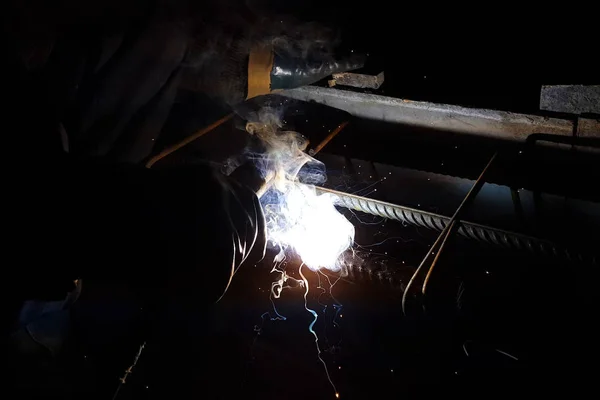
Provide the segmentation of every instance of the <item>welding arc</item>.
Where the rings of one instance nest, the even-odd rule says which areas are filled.
[[[461,213],[465,207],[474,197],[479,191],[483,183],[483,178],[497,156],[496,152],[491,158],[472,187],[467,194],[444,229],[440,234],[431,248],[425,256],[417,269],[412,276],[405,289],[402,299],[402,310],[405,315],[406,313],[406,301],[408,293],[413,283],[419,275],[421,270],[427,262],[430,256],[431,255],[437,253],[433,261],[430,265],[422,287],[422,294],[425,294],[427,284],[431,276],[433,270],[448,238],[452,232],[455,225]],[[438,244],[442,244],[438,250]]]

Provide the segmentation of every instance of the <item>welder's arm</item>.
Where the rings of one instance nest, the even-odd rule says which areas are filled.
[[[235,270],[244,262],[257,262],[264,253],[264,217],[254,191],[205,166],[197,166],[166,170],[150,170],[131,166],[106,165],[66,159],[57,166],[43,171],[27,185],[40,195],[35,207],[23,222],[35,240],[16,242],[26,248],[21,252],[33,269],[29,275],[41,287],[52,281],[79,278],[125,282],[142,295],[154,301],[181,299],[193,306],[216,301],[225,291]]]

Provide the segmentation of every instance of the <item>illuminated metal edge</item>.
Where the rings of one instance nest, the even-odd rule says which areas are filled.
[[[357,117],[407,125],[493,138],[496,139],[523,142],[532,134],[538,133],[566,137],[572,137],[574,129],[574,121],[568,120],[485,109],[470,108],[453,105],[414,101],[383,96],[321,87],[308,86],[283,91],[277,94],[291,98],[304,101],[312,101],[346,111]]]
[[[459,221],[460,225],[457,231],[459,235],[495,246],[515,250],[526,250],[531,253],[540,256],[560,258],[565,260],[596,264],[597,260],[596,255],[584,255],[559,246],[549,241],[465,221]],[[385,202],[321,187],[316,187],[317,194],[322,194],[326,193],[332,195],[336,205],[373,215],[406,223],[438,231],[442,231],[451,218],[445,216]]]

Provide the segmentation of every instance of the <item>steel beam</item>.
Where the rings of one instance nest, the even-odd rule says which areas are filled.
[[[600,85],[549,85],[542,86],[540,96],[540,109],[550,111],[577,114],[591,113],[600,114]]]
[[[572,137],[574,130],[574,122],[570,120],[484,109],[470,108],[452,105],[413,101],[388,97],[384,96],[311,86],[307,86],[283,91],[279,94],[287,97],[304,101],[312,101],[346,111],[357,117],[407,125],[474,135],[518,142],[524,142],[532,134],[547,134],[565,137]]]

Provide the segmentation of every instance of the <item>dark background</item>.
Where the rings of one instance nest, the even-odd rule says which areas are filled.
[[[343,399],[402,398],[582,395],[593,389],[599,351],[595,326],[597,266],[535,257],[505,250],[501,251],[458,239],[451,241],[440,262],[424,312],[413,303],[406,317],[401,312],[401,297],[408,279],[436,237],[436,233],[344,210],[356,229],[355,266],[331,289],[335,299],[316,288],[318,275],[307,273],[311,285],[307,306],[320,313],[315,329],[332,380]],[[118,398],[245,398],[334,399],[334,391],[327,380],[308,327],[311,321],[299,287],[287,289],[275,304],[287,321],[275,320],[268,289],[274,280],[269,255],[263,264],[241,268],[224,300],[191,316],[174,307],[164,310],[158,325],[123,287],[84,282],[84,292],[72,312],[75,327],[67,348],[57,360],[33,367],[24,359],[18,383],[42,397],[111,399],[124,370],[130,365],[142,341],[148,343]],[[496,3],[458,4],[365,3],[353,4],[310,2],[247,4],[273,14],[293,14],[298,20],[329,25],[339,38],[339,47],[370,54],[364,73],[385,71],[386,81],[378,93],[396,97],[529,113],[537,113],[541,84],[597,83],[597,62],[594,58],[595,24],[589,11],[575,5],[552,10],[550,5],[528,11],[525,4]],[[558,209],[550,207],[527,224],[513,223],[493,213],[478,214],[488,224],[559,240],[593,252],[598,239],[597,220],[572,219],[581,210],[569,200],[591,200],[589,215],[597,210],[597,161],[594,157],[579,164],[569,155],[529,155],[525,162],[517,158],[520,148],[504,143],[481,142],[454,136],[440,140],[430,132],[408,132],[400,138],[400,127],[353,119],[349,128],[327,146],[320,158],[328,168],[329,187],[359,193],[373,181],[341,170],[341,165],[371,164],[394,171],[389,187],[369,196],[450,215],[461,196],[440,195],[435,185],[429,187],[416,171],[474,180],[494,151],[501,149],[500,159],[490,178],[494,184],[551,194],[565,200]],[[217,119],[225,110],[206,99],[181,93],[165,128],[172,133],[159,145],[163,147]],[[285,103],[286,127],[304,133],[314,144],[348,116],[313,105]],[[211,148],[239,134],[244,121],[237,120],[222,128],[219,139],[209,135],[174,156],[173,163],[217,157]],[[396,178],[395,167],[406,169],[413,180]],[[297,278],[298,261],[291,259],[286,268]],[[344,305],[336,319],[333,303]],[[498,204],[492,201],[479,206],[492,209]]]

